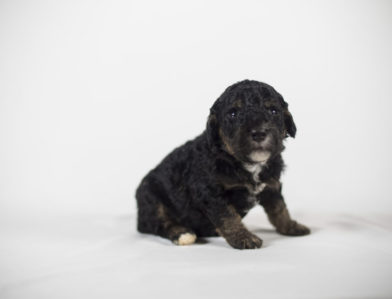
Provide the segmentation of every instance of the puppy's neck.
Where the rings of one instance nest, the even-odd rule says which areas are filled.
[[[265,162],[255,163],[243,163],[243,167],[250,173],[252,174],[253,181],[257,183],[260,182],[260,173],[262,172],[266,165],[266,160]]]

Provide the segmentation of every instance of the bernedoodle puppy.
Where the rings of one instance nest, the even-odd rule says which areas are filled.
[[[144,177],[136,192],[138,211],[137,230],[142,233],[155,234],[168,239],[179,245],[188,245],[194,243],[197,237],[222,236],[232,247],[240,249],[261,248],[262,240],[247,229],[241,220],[254,205],[258,204],[263,207],[270,221],[279,233],[292,236],[308,235],[311,231],[305,226],[291,219],[282,195],[280,177],[284,165],[281,154],[284,148],[283,141],[287,136],[295,137],[296,127],[288,109],[288,105],[274,88],[262,82],[245,80],[228,87],[212,106],[205,131],[199,136],[172,151],[161,163]]]

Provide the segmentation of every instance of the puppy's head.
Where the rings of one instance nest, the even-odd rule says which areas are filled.
[[[221,148],[241,162],[252,163],[262,163],[267,161],[271,157],[278,154],[284,149],[283,140],[288,136],[295,137],[296,129],[292,116],[288,110],[288,105],[283,99],[281,95],[270,86],[261,82],[245,80],[237,83],[227,88],[224,92],[216,101],[210,110],[210,114],[207,125],[207,136],[210,146]]]

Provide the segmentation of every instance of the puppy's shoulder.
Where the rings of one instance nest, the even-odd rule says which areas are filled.
[[[281,155],[280,154],[268,161],[267,165],[268,166],[263,168],[263,170],[260,174],[261,180],[266,180],[270,178],[279,179],[280,179],[281,174],[283,170],[284,172],[285,165]]]

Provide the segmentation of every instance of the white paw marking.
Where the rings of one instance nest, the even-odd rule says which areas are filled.
[[[178,245],[190,245],[194,243],[195,243],[196,239],[196,235],[191,233],[184,233],[180,235],[178,239],[175,243]]]

